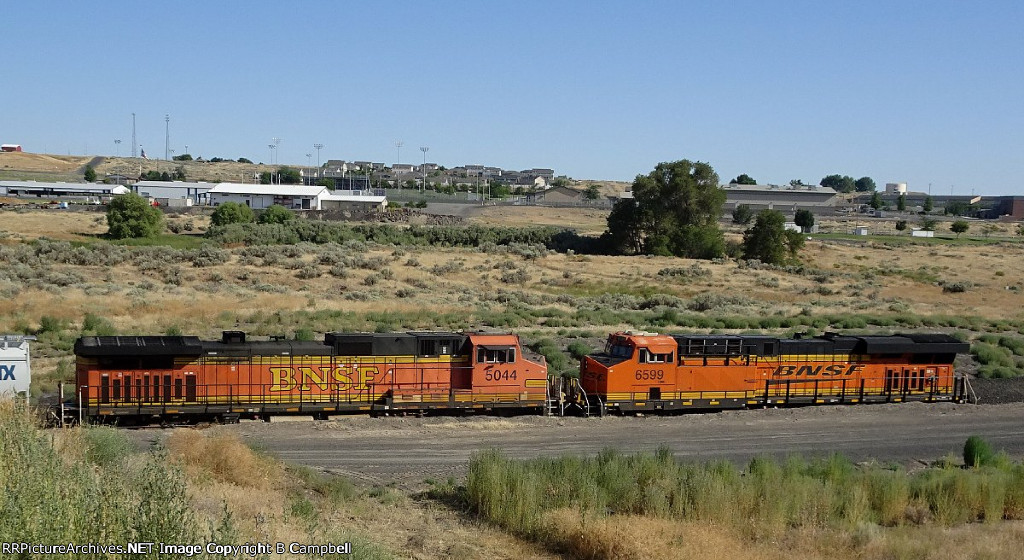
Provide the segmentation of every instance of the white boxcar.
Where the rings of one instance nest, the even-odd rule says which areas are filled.
[[[29,391],[31,376],[29,341],[35,338],[17,335],[0,335],[0,396],[8,396]]]

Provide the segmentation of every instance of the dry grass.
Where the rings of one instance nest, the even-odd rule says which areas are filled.
[[[235,437],[223,435],[210,438],[195,430],[187,429],[177,429],[167,438],[166,445],[173,460],[180,463],[194,475],[211,477],[215,481],[231,484],[242,488],[265,490],[269,488],[273,480],[280,476],[279,471],[280,467],[269,460],[260,457]]]
[[[534,206],[490,206],[483,209],[469,221],[478,224],[492,226],[519,226],[540,225],[572,228],[585,235],[598,235],[607,229],[607,217],[609,212],[605,210],[578,208],[557,208]]]
[[[921,560],[963,560],[983,558],[1015,558],[1024,545],[1024,523],[976,524],[957,527],[881,528],[874,526],[863,526],[852,531],[830,531],[808,528],[791,530],[771,540],[753,540],[726,526],[694,522],[682,522],[644,516],[621,516],[585,519],[576,510],[563,509],[549,512],[546,517],[554,544],[572,551],[575,557],[608,560],[625,560],[659,558],[670,560],[707,560],[745,558],[753,560],[823,560],[836,557],[866,560],[887,560],[895,558],[911,558]]]

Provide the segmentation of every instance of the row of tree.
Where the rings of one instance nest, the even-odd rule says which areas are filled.
[[[819,184],[824,187],[829,187],[839,192],[847,193],[852,192],[872,192],[876,190],[877,186],[872,178],[866,176],[856,180],[852,177],[838,174],[834,174],[823,177]],[[744,173],[739,175],[730,182],[731,184],[746,185],[754,185],[758,184],[756,180],[749,175]],[[800,179],[795,179],[788,182],[792,186],[806,186]]]
[[[726,197],[725,191],[719,187],[719,177],[708,163],[683,160],[659,164],[649,175],[636,177],[632,187],[633,198],[620,200],[613,208],[608,218],[608,229],[602,237],[602,245],[613,252],[621,254],[645,254],[706,259],[722,257],[726,252],[726,243],[718,222]],[[785,229],[785,216],[777,211],[765,210],[754,216],[750,208],[737,208],[740,223],[755,222],[744,234],[742,257],[772,263],[779,263],[795,258],[803,243],[801,233]],[[813,223],[813,214],[801,214],[801,221],[809,228]]]

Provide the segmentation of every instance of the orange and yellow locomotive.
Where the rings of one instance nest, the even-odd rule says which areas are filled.
[[[957,354],[969,351],[969,345],[945,334],[914,334],[883,336],[843,336],[830,332],[822,336],[785,339],[763,336],[731,335],[662,335],[632,331],[610,334],[604,352],[582,358],[580,388],[575,398],[589,410],[601,413],[611,410],[627,412],[703,408],[721,409],[768,405],[962,400],[963,383],[954,375],[953,363]]]

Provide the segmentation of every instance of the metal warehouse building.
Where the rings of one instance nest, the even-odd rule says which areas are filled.
[[[92,199],[97,200],[111,197],[115,195],[129,193],[128,187],[117,185],[110,185],[95,183],[74,183],[23,181],[0,181],[0,194],[19,197],[34,197],[51,199],[67,197]]]
[[[162,181],[140,181],[132,185],[132,190],[139,195],[157,200],[164,206],[180,206],[203,205],[208,203],[208,193],[217,184],[204,182]]]
[[[725,208],[733,208],[744,203],[754,209],[771,209],[786,210],[796,208],[830,208],[836,205],[836,191],[828,187],[802,185],[798,186],[750,185],[729,184],[722,187],[727,195]]]
[[[214,206],[227,202],[234,202],[244,204],[256,210],[268,208],[273,205],[279,205],[289,209],[300,210],[321,210],[323,197],[330,193],[328,189],[322,186],[246,184],[230,183],[219,183],[208,191],[209,203]]]

